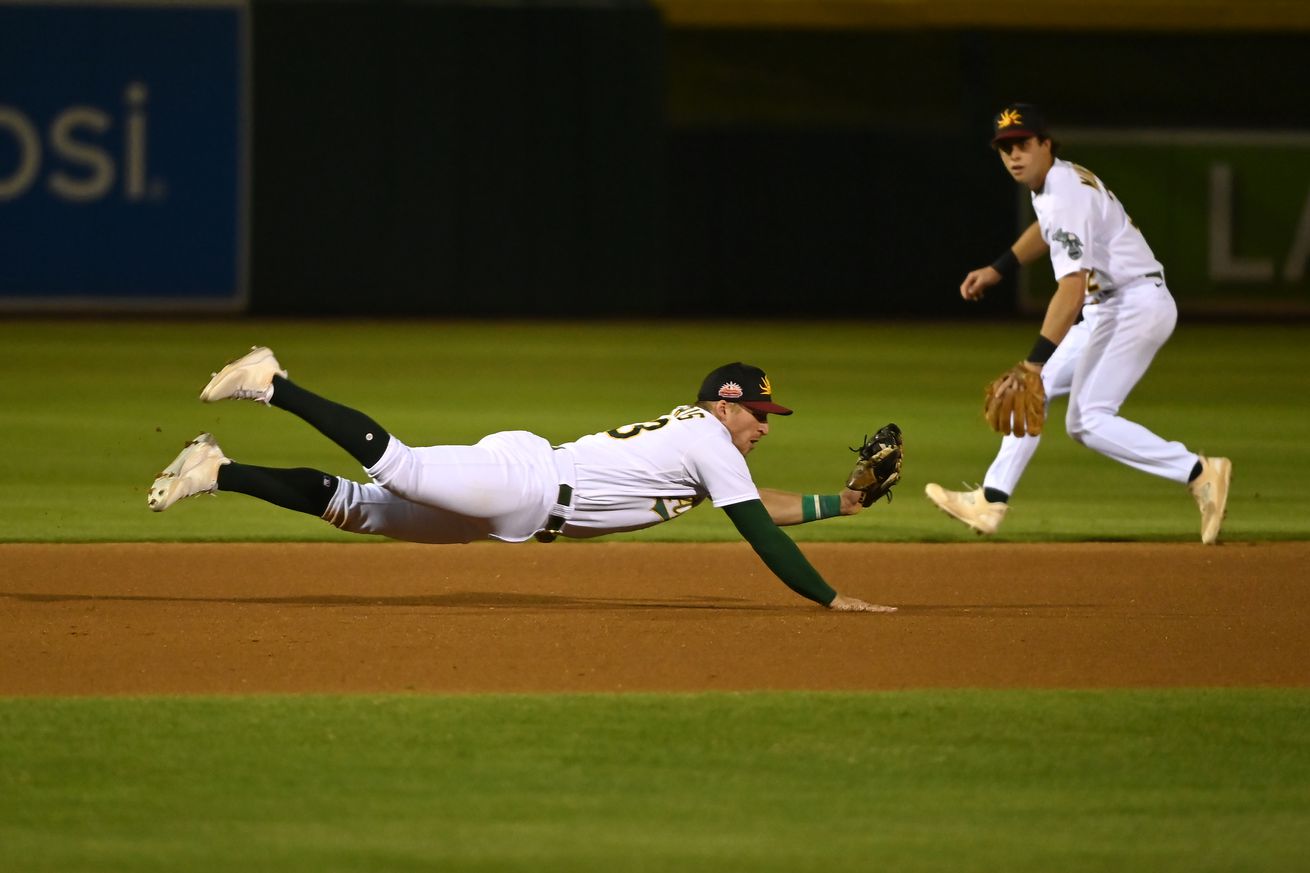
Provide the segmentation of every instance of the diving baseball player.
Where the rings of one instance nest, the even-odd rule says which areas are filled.
[[[1037,220],[992,265],[973,270],[965,277],[959,293],[971,301],[1020,267],[1048,254],[1058,283],[1033,349],[1024,360],[992,383],[985,412],[993,427],[1005,435],[979,489],[953,493],[934,483],[926,486],[927,496],[941,509],[981,534],[994,534],[1007,512],[1008,502],[1039,443],[1048,399],[1068,394],[1067,431],[1075,441],[1128,466],[1187,485],[1201,512],[1201,542],[1215,544],[1225,516],[1232,466],[1227,458],[1202,456],[1119,415],[1119,409],[1174,329],[1178,313],[1161,265],[1115,195],[1090,170],[1055,156],[1059,146],[1049,135],[1040,110],[1028,104],[1010,104],[992,119],[992,145],[1015,182],[1029,189]]]
[[[770,381],[762,370],[739,362],[719,367],[705,378],[695,404],[678,406],[666,414],[552,447],[544,438],[525,431],[495,432],[471,446],[409,447],[364,414],[314,394],[290,380],[270,349],[259,347],[220,370],[202,391],[201,400],[250,399],[294,413],[352,455],[373,481],[361,483],[309,469],[277,469],[237,463],[226,457],[211,434],[200,434],[155,480],[148,494],[148,507],[161,512],[189,495],[233,490],[324,519],[342,530],[423,543],[466,543],[483,537],[509,542],[589,537],[641,529],[670,520],[707,499],[725,512],[767,565],[791,590],[832,610],[890,612],[895,610],[835,592],[779,526],[857,513],[897,482],[901,453],[899,433],[875,455],[883,466],[872,472],[863,455],[849,486],[839,494],[807,495],[756,488],[745,459],[770,429],[768,415],[790,415],[793,411],[774,402]]]

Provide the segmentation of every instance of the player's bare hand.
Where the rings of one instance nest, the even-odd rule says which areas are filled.
[[[863,503],[864,493],[847,488],[840,493],[841,503],[840,512],[842,516],[849,516],[859,514],[864,508]]]
[[[828,604],[827,609],[838,611],[854,611],[890,613],[898,610],[894,607],[872,604],[853,597],[839,594]]]
[[[1020,390],[1021,386],[1020,380],[1018,375],[1011,371],[1006,371],[997,381],[992,391],[997,395],[1003,396],[1014,392]]]
[[[986,266],[969,272],[960,287],[961,296],[967,300],[980,300],[985,295],[986,289],[1000,282],[1002,277],[1000,273],[994,267]]]
[[[1001,375],[990,388],[991,394],[1001,396],[1016,392],[1020,392],[1024,389],[1019,375],[1013,369]],[[1043,365],[1028,361],[1024,361],[1019,364],[1025,370],[1034,374],[1040,374]]]

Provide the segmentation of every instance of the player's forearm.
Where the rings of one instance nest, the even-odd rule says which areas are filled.
[[[844,489],[839,494],[808,494],[761,488],[759,493],[766,510],[774,523],[779,526],[790,526],[840,516],[854,515],[862,510],[862,493]]]
[[[741,534],[775,575],[792,590],[804,597],[825,606],[829,605],[837,594],[805,557],[793,541],[773,523],[763,501],[748,501],[725,507],[725,512]]]
[[[1049,252],[1049,248],[1042,237],[1039,223],[1034,221],[1020,236],[1011,247],[1014,254],[1019,263],[1024,265],[1032,263],[1046,256]]]
[[[976,301],[982,299],[987,289],[1001,281],[1014,275],[1022,264],[1032,263],[1048,253],[1049,249],[1042,237],[1039,224],[1035,221],[1020,236],[1013,245],[1006,249],[991,265],[974,270],[967,274],[960,288],[961,295],[964,299]]]
[[[1041,335],[1057,345],[1061,342],[1075,322],[1083,305],[1088,274],[1083,270],[1061,278],[1057,289],[1048,306],[1041,330]]]
[[[775,525],[784,526],[803,523],[802,494],[778,490],[760,488],[759,492],[762,503]]]

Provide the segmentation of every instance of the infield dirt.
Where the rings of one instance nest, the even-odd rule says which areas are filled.
[[[900,608],[894,615],[830,613],[787,591],[744,544],[485,544],[445,547],[392,544],[0,544],[0,695],[217,694],[283,692],[575,692],[799,689],[864,690],[932,687],[1053,688],[1310,685],[1308,543],[1228,544],[805,544],[803,550],[839,591]]]

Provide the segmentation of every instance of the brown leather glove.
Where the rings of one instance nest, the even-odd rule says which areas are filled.
[[[1021,362],[1008,370],[988,385],[985,392],[984,415],[992,429],[1004,435],[1040,435],[1044,425],[1046,401],[1044,389],[1039,371],[1034,371]]]

